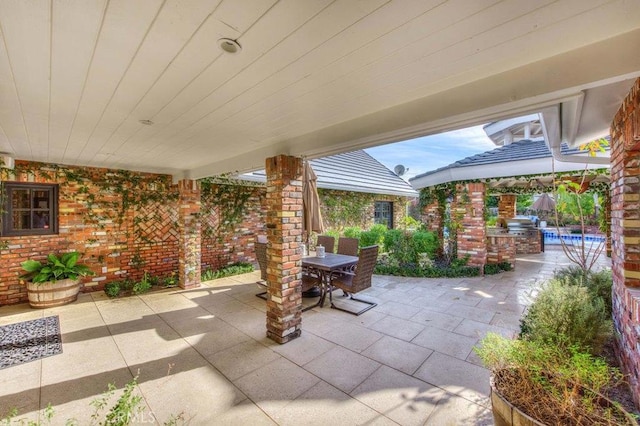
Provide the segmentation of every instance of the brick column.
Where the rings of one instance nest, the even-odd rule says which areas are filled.
[[[512,218],[516,216],[516,204],[517,196],[513,194],[503,194],[499,196],[498,213],[498,217],[507,219]]]
[[[636,405],[640,407],[640,79],[638,79],[616,115],[611,127],[611,221],[613,288],[613,318],[617,336],[618,350],[624,371],[628,374]]]
[[[199,183],[194,180],[186,180],[179,180],[178,186],[179,194],[178,206],[179,250],[178,248],[179,280],[179,285],[183,288],[191,288],[200,286],[201,272],[201,227],[200,214],[201,204]]]
[[[266,159],[267,189],[267,234],[268,238],[267,295],[267,337],[279,343],[285,343],[300,336],[301,332],[301,300],[302,294],[300,278],[301,274],[302,214],[302,160],[297,157],[281,155]]]
[[[457,185],[457,194],[455,202],[456,215],[462,215],[462,220],[461,227],[457,233],[457,243],[458,257],[461,258],[466,255],[470,255],[469,265],[478,266],[482,269],[486,262],[487,256],[486,225],[484,217],[485,199],[484,201],[485,189],[484,183],[469,183],[465,185]]]
[[[422,222],[425,224],[427,229],[432,232],[437,233],[442,239],[442,229],[444,220],[443,219],[438,201],[436,200],[423,208],[421,215]]]

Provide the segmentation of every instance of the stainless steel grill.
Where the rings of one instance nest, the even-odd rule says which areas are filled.
[[[518,219],[515,218],[511,219],[507,219],[507,225],[508,233],[516,235],[527,235],[531,231],[535,229],[535,225],[533,221],[529,219]]]

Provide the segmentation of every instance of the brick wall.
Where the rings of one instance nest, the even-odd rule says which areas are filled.
[[[515,238],[516,250],[516,254],[536,254],[541,253],[541,233],[537,230],[530,230],[532,231],[527,231],[526,235],[520,235]]]
[[[252,190],[251,195],[245,203],[241,221],[228,232],[220,228],[220,213],[219,208],[213,199],[203,193],[202,206],[202,270],[210,269],[215,270],[236,262],[247,262],[251,263],[256,261],[255,257],[254,246],[256,235],[266,234],[265,222],[266,214],[266,190],[264,186],[256,186],[248,188]]]
[[[503,262],[508,262],[512,268],[515,268],[516,253],[516,239],[513,235],[505,234],[500,236],[492,235],[487,237],[487,264],[497,264]]]
[[[106,282],[125,277],[140,278],[144,271],[161,276],[177,270],[177,230],[169,226],[177,217],[175,206],[170,203],[151,202],[143,208],[129,207],[123,215],[118,215],[115,209],[122,205],[121,195],[107,192],[97,183],[113,177],[109,169],[89,168],[62,168],[35,163],[17,161],[15,170],[12,174],[3,169],[2,181],[49,183],[59,183],[59,233],[55,235],[0,237],[7,246],[0,251],[0,304],[8,304],[26,301],[26,288],[18,281],[22,272],[20,263],[28,258],[42,260],[50,253],[76,250],[82,253],[82,262],[88,264],[97,275],[83,279],[83,291],[102,289]],[[135,175],[137,190],[151,191],[163,185],[172,194],[171,177],[141,173]],[[123,219],[119,224],[114,218]]]
[[[638,79],[616,115],[611,126],[611,216],[613,291],[614,312],[613,317],[616,331],[619,355],[622,361],[624,371],[629,374],[629,381],[633,390],[636,405],[640,407],[640,79]]]

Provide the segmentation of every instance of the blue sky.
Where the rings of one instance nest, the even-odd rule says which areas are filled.
[[[442,167],[469,156],[497,148],[484,132],[481,125],[470,128],[429,136],[367,149],[366,152],[392,170],[400,163],[409,169],[403,177],[406,180],[416,175]]]

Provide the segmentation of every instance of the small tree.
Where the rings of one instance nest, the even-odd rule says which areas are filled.
[[[588,185],[587,179],[588,172],[586,167],[578,178],[555,180],[555,163],[552,158],[553,189],[554,197],[558,201],[554,210],[556,224],[556,228],[562,249],[569,260],[581,268],[585,276],[589,273],[606,247],[606,242],[597,242],[586,243],[585,238],[585,230],[588,216],[594,213],[594,205],[593,198],[582,196]],[[562,237],[559,224],[559,210],[572,216],[579,224],[582,237],[577,245],[566,241]],[[580,146],[581,150],[589,151],[589,156],[594,157],[597,152],[602,152],[609,142],[603,138]]]

